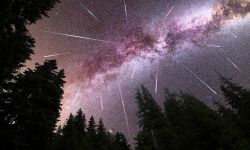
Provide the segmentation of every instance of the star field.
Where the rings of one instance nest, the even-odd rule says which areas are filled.
[[[249,86],[250,63],[249,38],[250,2],[246,0],[202,0],[198,1],[192,0],[118,0],[74,0],[63,0],[49,14],[50,18],[44,19],[29,28],[36,39],[36,48],[33,62],[28,62],[28,66],[33,66],[34,62],[42,62],[46,59],[57,59],[60,68],[65,68],[66,78],[66,83],[61,115],[62,124],[70,113],[82,108],[88,117],[93,114],[95,118],[102,117],[106,126],[110,129],[123,132],[129,136],[131,142],[138,130],[137,124],[135,94],[136,88],[143,84],[148,87],[160,105],[164,97],[164,92],[166,88],[172,91],[181,91],[193,94],[208,104],[212,106],[215,101],[221,101],[218,76],[216,72],[231,78],[245,86]]]

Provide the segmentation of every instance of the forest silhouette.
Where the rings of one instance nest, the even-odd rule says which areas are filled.
[[[57,127],[57,123],[60,115],[65,75],[63,70],[58,69],[56,60],[48,60],[41,64],[36,64],[34,69],[27,69],[22,72],[20,70],[31,57],[34,52],[35,40],[30,34],[27,26],[35,23],[44,17],[48,17],[47,13],[60,1],[58,0],[4,0],[0,2],[0,110],[0,149],[3,150],[129,150],[133,147],[137,150],[244,150],[250,149],[250,90],[232,82],[232,80],[219,75],[221,91],[224,97],[220,99],[224,102],[222,103],[215,103],[215,107],[212,108],[202,102],[194,96],[184,93],[172,93],[166,90],[165,95],[165,102],[163,107],[159,106],[147,88],[142,85],[135,93],[135,97],[137,104],[138,127],[141,129],[135,138],[135,142],[131,147],[129,144],[125,134],[118,132],[114,133],[107,130],[100,118],[97,124],[93,116],[88,119],[80,108],[75,115],[70,114],[64,125]]]

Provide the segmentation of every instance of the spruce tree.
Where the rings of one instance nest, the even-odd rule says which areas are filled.
[[[45,149],[47,144],[52,140],[54,130],[60,114],[61,106],[61,101],[63,93],[64,75],[63,70],[58,70],[55,59],[50,61],[46,61],[43,65],[37,64],[34,70],[29,69],[23,73],[18,75],[11,99],[13,100],[13,115],[9,116],[15,126],[17,131],[21,131],[19,133],[23,142],[25,149]],[[37,145],[42,145],[38,147]]]
[[[85,134],[86,130],[86,120],[85,113],[84,115],[82,111],[80,108],[77,112],[76,116],[75,117],[75,124],[78,132],[82,133],[80,134]]]
[[[75,116],[74,116],[71,114],[70,114],[68,119],[67,119],[66,123],[63,128],[62,130],[63,136],[62,134],[63,138],[62,136],[63,139],[61,145],[60,143],[60,148],[62,148],[62,150],[77,150],[77,144],[76,140],[77,142],[76,134],[77,132],[75,124]]]
[[[87,129],[88,133],[88,135],[92,137],[93,138],[97,137],[96,136],[96,124],[93,116],[91,116],[89,120]]]
[[[97,135],[96,140],[98,149],[103,150],[108,149],[106,148],[108,143],[106,142],[108,142],[106,130],[103,123],[102,118],[101,120],[100,118],[99,123],[97,127]]]
[[[135,145],[136,143],[136,145],[135,149],[138,150],[157,150],[156,147],[156,142],[154,140],[150,131],[142,130],[141,132],[140,130],[138,134],[137,132],[137,135],[135,139],[136,141]]]
[[[97,127],[97,135],[100,136],[104,137],[106,134],[106,130],[103,123],[102,119],[100,117],[99,123]]]
[[[180,136],[180,132],[178,127],[181,126],[183,117],[183,115],[181,111],[181,108],[183,101],[180,97],[180,95],[173,93],[169,93],[167,90],[166,92],[164,110],[166,118],[166,122],[168,125],[165,129],[166,132],[168,137],[166,139],[165,137],[165,142],[170,150],[173,149],[179,149],[177,148],[180,144],[181,146]]]
[[[61,144],[63,143],[62,139],[63,141],[63,130],[61,125],[60,124],[56,131],[53,141],[52,146],[49,148],[52,150],[61,150],[62,148]]]
[[[0,86],[2,86],[5,81],[12,79],[12,74],[16,72],[20,67],[22,67],[24,62],[28,59],[30,59],[30,55],[33,53],[33,49],[35,41],[28,32],[27,25],[34,24],[38,20],[45,16],[47,16],[47,12],[52,9],[59,0],[45,0],[41,1],[33,0],[25,1],[27,0],[11,0],[13,1],[6,0],[2,0],[0,3],[0,45],[0,71],[1,69],[0,78]]]
[[[93,150],[96,148],[95,142],[96,140],[96,124],[93,116],[91,116],[88,123],[87,129],[88,135],[87,139],[88,143],[88,149]]]
[[[55,139],[56,149],[69,150],[80,150],[86,147],[86,124],[85,113],[84,115],[81,109],[79,109],[76,114],[75,116],[72,114],[70,114],[62,130],[62,132],[61,136],[57,137],[56,141]],[[58,142],[60,143],[57,143]]]
[[[75,123],[76,135],[75,135],[76,137],[77,147],[80,147],[84,145],[84,143],[83,139],[85,138],[86,134],[86,122],[85,113],[84,115],[81,109],[79,109],[76,114],[74,122]]]
[[[85,140],[86,136],[86,118],[81,109],[80,108],[77,112],[76,116],[75,116],[74,120],[76,131],[76,136],[75,134],[76,138],[75,136],[76,139],[77,147],[79,147],[79,148],[84,146],[86,144]]]
[[[234,145],[238,145],[238,147],[242,147],[242,149],[249,149],[250,147],[250,109],[249,111],[250,105],[250,91],[244,88],[243,87],[232,82],[231,79],[225,78],[227,77],[220,76],[221,82],[221,89],[223,93],[225,99],[229,106],[227,107],[223,105],[219,105],[219,108],[220,112],[225,120],[226,120],[228,124],[231,124],[232,132],[234,132],[234,135],[239,137],[241,138],[236,138],[239,140],[235,140]]]
[[[76,119],[79,118],[83,118],[79,116],[85,116],[82,112],[81,110],[78,110],[76,115],[75,116],[71,114],[67,120],[65,125],[64,125],[63,129],[58,129],[56,134],[55,135],[53,147],[52,149],[57,150],[84,150],[82,149],[91,150],[130,150],[130,146],[127,142],[125,135],[121,133],[117,133],[114,135],[106,131],[106,129],[102,121],[102,119],[99,120],[98,126],[96,126],[95,121],[93,116],[90,118],[88,123],[87,130],[85,130],[85,121],[78,121],[82,119]],[[79,124],[77,123],[82,122]],[[81,137],[78,136],[81,135]]]
[[[190,95],[186,94],[169,94],[166,96],[165,107],[165,112],[167,120],[171,126],[170,131],[171,129],[171,137],[168,143],[168,149],[188,149],[192,150],[197,149],[197,150],[202,149],[206,150],[215,149],[226,149],[222,143],[223,139],[224,130],[222,125],[222,121],[219,115],[214,111],[194,97]]]
[[[137,147],[138,150],[143,149],[146,147],[153,150],[154,149],[161,150],[159,149],[163,149],[167,148],[163,141],[164,137],[165,119],[164,115],[161,111],[161,109],[155,101],[148,89],[146,89],[142,84],[141,89],[142,90],[138,89],[137,92],[136,97],[138,105],[138,111],[139,125],[142,129],[141,133],[140,133],[136,139],[138,144],[139,143],[145,143],[142,145],[140,145],[144,147]],[[148,142],[142,141],[138,141],[141,140],[145,140]]]
[[[130,145],[129,145],[125,136],[123,133],[117,132],[114,137],[114,145],[117,150],[130,150]]]
[[[26,60],[30,59],[30,55],[33,54],[33,50],[35,41],[29,33],[26,25],[34,24],[38,20],[47,15],[48,11],[52,9],[59,0],[46,0],[42,1],[32,0],[27,1],[25,0],[2,0],[0,3],[0,71],[0,119],[0,134],[2,138],[0,145],[0,149],[15,149],[23,143],[20,143],[20,139],[22,139],[15,129],[16,128],[13,122],[15,122],[13,118],[16,116],[13,109],[13,100],[11,99],[11,95],[16,82],[16,75],[20,69],[24,64]],[[18,136],[20,138],[18,141]]]
[[[103,123],[101,118],[100,117],[99,123],[97,127],[97,131],[96,129],[97,133],[97,142],[101,145],[106,144],[106,140],[107,136],[106,130]]]

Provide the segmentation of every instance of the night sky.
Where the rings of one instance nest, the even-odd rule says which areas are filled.
[[[222,97],[219,87],[219,81],[217,72],[227,77],[233,78],[234,81],[248,87],[250,83],[250,41],[250,15],[250,0],[138,0],[62,0],[49,14],[50,18],[45,18],[30,27],[31,34],[35,37],[36,41],[35,53],[32,57],[32,61],[28,62],[28,67],[33,67],[35,62],[41,63],[47,59],[56,59],[60,68],[64,68],[66,76],[65,93],[62,103],[61,122],[62,124],[70,113],[74,113],[81,107],[89,119],[92,114],[97,119],[102,118],[108,130],[120,131],[126,134],[131,140],[136,134],[138,130],[137,123],[135,93],[137,88],[143,83],[149,89],[161,107],[164,99],[164,93],[166,88],[172,91],[182,91],[196,96],[206,103],[212,106],[215,101],[221,101]]]

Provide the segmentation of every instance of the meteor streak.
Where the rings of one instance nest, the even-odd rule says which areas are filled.
[[[67,53],[56,53],[58,54],[53,54],[44,56],[44,58],[47,58],[54,57],[66,54]]]
[[[131,75],[131,79],[133,79],[135,70],[135,66],[134,64],[133,70]]]
[[[232,66],[233,64],[233,68],[234,66],[240,73],[241,71],[241,70],[230,58],[226,57],[226,59]],[[214,51],[213,53],[210,49],[209,49],[208,49],[213,56],[215,57]],[[221,57],[225,57],[225,56],[221,54],[220,53]]]
[[[94,14],[95,13],[93,13],[84,5],[80,2],[80,5],[93,17],[96,21],[101,22]]]
[[[73,100],[72,104],[73,106],[80,92],[81,88],[83,84],[83,82],[81,82],[74,97]]]
[[[58,35],[71,37],[76,38],[88,40],[97,41],[107,43],[113,43],[115,42],[109,41],[98,39],[87,37],[75,35],[68,34],[55,32],[47,31],[42,31],[50,34],[53,34]]]
[[[174,6],[172,6],[164,18],[163,17],[162,23],[164,23],[167,18],[172,12],[172,11],[174,8]]]
[[[101,93],[99,96],[100,96],[100,100],[102,112],[104,110],[103,107],[103,101]]]
[[[236,36],[230,29],[229,31],[234,38],[238,38],[238,36]]]
[[[130,132],[128,120],[125,107],[124,101],[122,93],[121,88],[119,81],[118,82],[118,89],[119,87],[120,96],[122,103],[124,114],[126,122],[128,133],[129,136],[130,134]]]
[[[193,75],[204,85],[216,95],[217,95],[217,92],[214,90],[206,83],[199,77],[190,69],[185,65],[179,61],[177,60],[185,69]]]
[[[240,72],[241,72],[241,70],[230,58],[226,57],[227,60]]]
[[[126,1],[127,0],[123,0],[124,4],[124,9],[126,18],[126,22],[128,19],[127,8]]]
[[[85,80],[87,73],[88,72],[86,72],[83,79],[80,84],[75,95],[73,99],[73,101],[71,105],[71,106],[74,105],[75,102],[79,94],[81,89],[84,82],[83,81]]]
[[[158,87],[158,72],[156,73],[155,84],[155,93],[157,93]]]
[[[209,44],[203,44],[209,47],[211,47],[220,48],[221,46]]]

